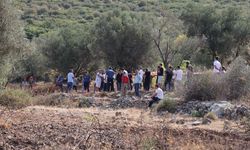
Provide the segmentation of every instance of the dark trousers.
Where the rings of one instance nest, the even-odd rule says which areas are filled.
[[[73,83],[72,82],[68,82],[67,85],[67,92],[70,92],[73,88]]]
[[[173,87],[172,89],[172,82],[170,81],[166,81],[166,86],[165,84],[166,88],[166,91],[172,91]]]
[[[90,82],[84,82],[84,90],[88,92],[90,92],[89,87],[90,86]]]
[[[150,107],[155,103],[157,103],[161,100],[157,97],[153,97],[151,101],[149,103],[148,107]]]
[[[134,84],[135,92],[136,96],[140,97],[140,83],[136,83]]]
[[[121,82],[117,82],[117,90],[120,91],[121,91]]]
[[[113,78],[108,78],[108,80],[107,91],[114,91],[114,85]]]
[[[145,81],[144,84],[144,90],[149,91],[150,87],[150,81]]]

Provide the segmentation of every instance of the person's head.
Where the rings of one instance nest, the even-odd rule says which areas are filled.
[[[110,65],[109,70],[112,70],[112,67]]]
[[[161,67],[164,65],[161,63],[158,65]]]
[[[149,71],[146,67],[145,71],[148,72]]]
[[[156,84],[155,87],[158,88],[160,87],[159,84]]]
[[[73,73],[73,69],[70,69],[69,72]]]
[[[177,66],[178,71],[180,68],[180,66]]]
[[[172,69],[172,66],[170,64],[169,69]]]
[[[219,60],[219,57],[217,56],[216,55],[215,60]]]

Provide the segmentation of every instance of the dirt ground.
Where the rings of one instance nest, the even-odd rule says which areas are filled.
[[[32,106],[19,110],[4,111],[1,107],[0,134],[0,149],[14,149],[16,150],[23,149],[27,150],[32,149],[52,150],[56,149],[94,149],[92,150],[102,149],[164,149],[192,150],[199,149],[238,149],[240,150],[249,149],[250,145],[250,136],[243,133],[238,130],[233,130],[234,124],[224,120],[218,120],[214,121],[209,125],[204,125],[194,126],[188,123],[195,120],[195,118],[185,116],[169,114],[157,115],[153,112],[149,110],[133,108],[112,110],[93,107],[80,109],[72,108],[73,109],[39,106]],[[185,124],[177,124],[175,120],[185,120]],[[230,125],[232,130],[225,130],[226,123]]]

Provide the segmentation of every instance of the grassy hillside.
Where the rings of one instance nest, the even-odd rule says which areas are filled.
[[[73,24],[81,24],[90,23],[94,21],[100,17],[104,13],[112,10],[117,9],[125,11],[130,11],[138,13],[145,13],[149,15],[157,16],[160,11],[164,11],[166,10],[171,11],[178,15],[182,12],[182,10],[187,4],[191,2],[195,3],[199,3],[203,5],[214,5],[215,8],[222,9],[229,7],[233,7],[241,10],[245,12],[245,14],[249,14],[250,2],[249,0],[14,0],[14,3],[17,8],[21,10],[21,19],[26,22],[25,30],[28,38],[38,37],[39,35],[61,27],[67,26]]]

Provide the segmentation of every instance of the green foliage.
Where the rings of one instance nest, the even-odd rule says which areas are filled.
[[[175,100],[168,98],[167,99],[161,100],[159,104],[157,106],[157,110],[158,112],[163,111],[167,111],[171,113],[174,113],[176,111],[177,103]]]
[[[25,41],[23,40],[20,26],[21,26],[16,14],[14,12],[15,9],[13,9],[10,2],[6,0],[1,0],[0,3],[0,61],[0,88],[5,87],[8,82],[10,78],[9,77],[15,69],[15,64],[20,58],[21,54],[22,54],[25,47]]]
[[[194,117],[203,117],[205,115],[200,112],[195,110],[191,112],[191,116]]]
[[[40,48],[43,53],[48,57],[48,64],[50,68],[54,69],[58,69],[58,71],[66,73],[71,67],[77,71],[82,68],[86,68],[90,65],[90,61],[93,57],[92,56],[91,50],[89,48],[90,41],[88,28],[84,26],[73,26],[71,27],[67,27],[62,29],[57,32],[53,32],[47,34],[41,38],[43,40],[38,41],[40,44]]]
[[[216,56],[217,54],[222,55],[223,59],[233,54],[235,49],[239,50],[239,46],[244,46],[248,44],[250,40],[250,30],[249,32],[250,27],[248,22],[243,16],[239,10],[234,8],[228,8],[222,11],[219,11],[212,6],[206,6],[206,7],[199,5],[195,5],[189,4],[186,8],[186,10],[182,13],[181,18],[184,22],[184,23],[188,28],[188,36],[196,36],[205,37],[209,47],[213,56]],[[243,26],[239,26],[240,23]]]
[[[101,18],[96,24],[94,29],[94,34],[96,39],[95,43],[97,52],[103,57],[108,65],[116,66],[121,67],[138,67],[138,65],[143,64],[149,63],[147,57],[149,53],[151,47],[150,31],[148,27],[143,24],[143,18],[134,14],[121,12],[117,11],[113,11],[115,12],[109,13]]]
[[[11,109],[18,109],[31,105],[32,101],[32,98],[30,94],[26,91],[18,89],[7,89],[0,91],[0,105],[4,106]]]

